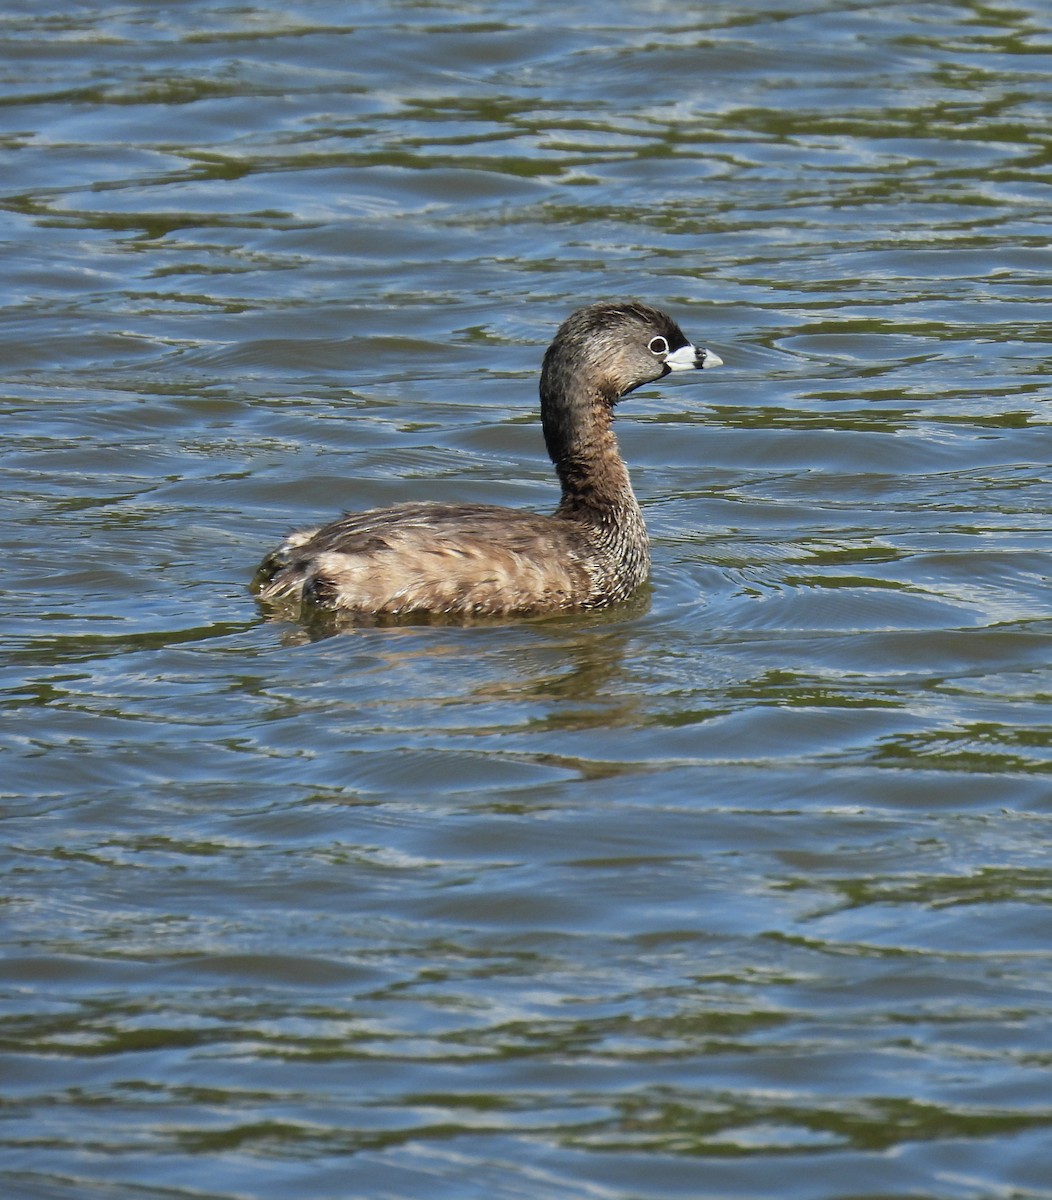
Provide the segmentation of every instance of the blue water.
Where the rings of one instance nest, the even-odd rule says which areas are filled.
[[[991,1200],[1052,1200],[1052,772],[1048,329],[1052,298],[1052,32],[1041,4],[628,3],[430,3],[45,3],[0,13],[0,336],[5,589],[0,597],[0,1193],[13,1200]],[[661,305],[727,366],[637,391],[619,409],[618,434],[653,537],[654,575],[646,594],[610,613],[472,626],[348,630],[320,641],[294,622],[265,621],[246,588],[257,562],[291,527],[408,497],[552,508],[556,493],[536,418],[537,367],[555,327],[580,302],[629,295]]]

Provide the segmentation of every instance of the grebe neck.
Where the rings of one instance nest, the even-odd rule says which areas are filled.
[[[612,428],[613,406],[618,396],[580,387],[554,395],[542,387],[542,417],[546,444],[561,484],[562,494],[555,516],[584,526],[597,553],[597,569],[603,588],[611,593],[627,594],[647,578],[650,560],[646,527]]]

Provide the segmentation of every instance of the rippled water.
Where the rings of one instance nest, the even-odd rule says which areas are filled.
[[[1052,290],[1052,32],[1037,0],[946,4],[506,2],[21,3],[0,13],[0,277],[4,494],[0,1127],[0,1189],[6,1198],[581,1199],[1052,1198],[1052,777],[1048,331]],[[535,415],[537,365],[553,329],[579,301],[625,294],[660,304],[728,363],[718,374],[643,389],[621,407],[620,436],[654,538],[654,586],[637,604],[606,614],[465,628],[372,629],[311,642],[296,626],[263,621],[245,587],[259,556],[296,523],[409,496],[549,507],[555,494]]]

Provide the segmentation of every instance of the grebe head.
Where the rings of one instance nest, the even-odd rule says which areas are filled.
[[[540,379],[541,411],[546,443],[556,464],[575,439],[573,435],[605,411],[607,415],[621,397],[670,373],[722,366],[722,360],[711,351],[694,347],[671,316],[639,301],[597,303],[577,310],[563,322],[545,356]]]
[[[571,379],[584,383],[616,402],[622,396],[673,371],[695,370],[722,365],[722,360],[710,350],[695,348],[672,318],[662,311],[639,302],[605,302],[591,305],[575,311],[560,327],[545,357],[541,381],[541,392],[567,390]]]

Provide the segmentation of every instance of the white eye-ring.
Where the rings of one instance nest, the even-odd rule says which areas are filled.
[[[648,348],[654,355],[663,355],[668,353],[669,349],[669,344],[663,336],[655,336],[648,344]]]

